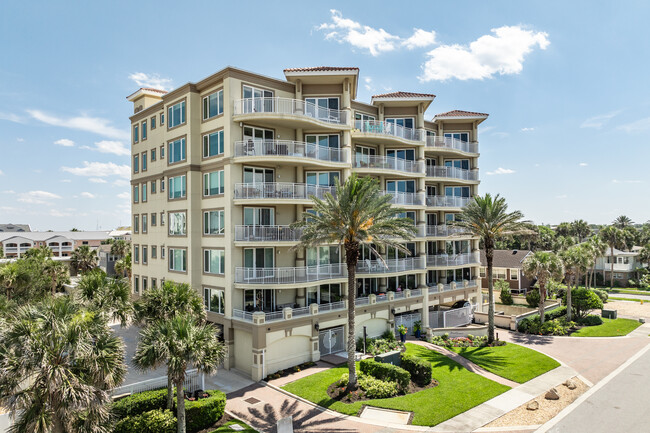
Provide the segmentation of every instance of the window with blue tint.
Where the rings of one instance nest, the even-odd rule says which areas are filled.
[[[186,195],[186,175],[177,176],[169,178],[169,186],[168,190],[170,199],[184,198]]]
[[[207,249],[204,252],[204,272],[214,274],[225,274],[225,250]]]
[[[187,249],[169,248],[169,270],[181,272],[186,272],[187,268]]]
[[[461,168],[459,169],[469,170],[469,160],[467,159],[460,159],[458,160],[445,160],[445,166],[448,167]]]
[[[142,202],[146,202],[147,200],[147,185],[148,184],[144,183],[142,185]]]
[[[147,122],[146,120],[142,122],[142,139],[143,141],[147,139]]]
[[[445,187],[445,196],[461,197],[465,197],[466,198],[470,196],[470,188],[468,187],[461,187],[459,186],[455,187],[451,187],[447,186],[449,187]]]
[[[138,203],[139,201],[139,186],[137,185],[136,184],[133,188],[133,201],[134,203]]]
[[[168,143],[168,148],[169,146],[168,153],[169,163],[171,164],[186,160],[186,142],[185,138],[182,138]]]
[[[142,155],[142,171],[146,171],[147,169],[147,152],[143,152]]]
[[[464,142],[468,142],[469,140],[469,133],[467,132],[457,132],[453,133],[444,133],[444,137],[451,138],[453,138]]]
[[[219,90],[219,91],[207,96],[203,98],[203,120],[205,120],[221,114],[223,113],[223,90]]]
[[[139,155],[134,155],[133,160],[133,171],[134,173],[138,173],[139,171]]]
[[[139,245],[135,245],[133,250],[134,254],[134,262],[137,263],[139,262]]]
[[[210,196],[224,193],[224,170],[220,170],[215,172],[205,173],[204,176],[204,196]]]
[[[139,217],[138,215],[134,215],[133,231],[136,233],[140,232],[139,231]]]
[[[386,150],[386,157],[410,161],[415,161],[415,153],[414,149],[404,149],[394,150]]]
[[[133,141],[134,143],[138,143],[139,141],[139,125],[135,125],[133,131]]]
[[[224,153],[224,131],[223,130],[208,134],[203,136],[203,157],[205,158],[220,155]]]
[[[224,210],[216,210],[212,211],[204,211],[204,235],[211,235],[224,234],[225,225]]]
[[[152,130],[156,128],[156,116],[152,116],[150,120],[151,126],[150,126]]]
[[[185,123],[186,119],[186,105],[185,101],[182,101],[168,108],[168,127],[172,128]],[[163,122],[161,119],[161,125]]]
[[[386,122],[407,128],[413,129],[414,127],[414,119],[412,118],[386,118]]]
[[[306,172],[306,183],[309,185],[328,186],[332,186],[336,185],[336,180],[341,175],[337,172]]]
[[[165,117],[164,113],[161,113],[160,116],[160,124],[163,125],[164,125],[165,121]]]
[[[151,150],[151,160],[152,162],[156,160],[156,150],[155,148]]]
[[[391,192],[408,193],[415,193],[415,181],[411,180],[400,180],[398,181],[386,181],[386,187],[387,191]]]

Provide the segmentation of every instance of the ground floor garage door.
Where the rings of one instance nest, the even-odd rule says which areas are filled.
[[[346,350],[344,326],[319,331],[319,347],[321,356],[340,352]]]

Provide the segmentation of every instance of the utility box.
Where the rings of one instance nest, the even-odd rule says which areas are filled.
[[[617,317],[617,310],[603,309],[602,310],[602,314],[601,314],[603,318],[614,319],[618,318]]]
[[[378,362],[390,364],[397,366],[400,366],[401,361],[400,356],[401,351],[393,351],[375,356],[374,360]]]

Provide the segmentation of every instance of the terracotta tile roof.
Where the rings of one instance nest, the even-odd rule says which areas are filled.
[[[385,94],[373,95],[372,98],[434,98],[437,96],[433,94],[416,93],[410,92],[396,91],[398,92],[387,93]]]
[[[528,250],[494,250],[493,263],[493,267],[506,268],[521,268],[523,259],[532,251]],[[480,256],[481,266],[487,266],[487,262],[484,250],[480,250]]]
[[[156,92],[164,94],[168,93],[169,92],[160,89],[150,88],[142,88],[139,90],[144,90]]]
[[[485,116],[489,116],[489,114],[484,113],[474,112],[459,110],[454,110],[447,112],[438,114],[433,117],[468,117]]]
[[[296,68],[290,68],[284,69],[284,72],[323,72],[342,71],[346,71],[350,70],[359,71],[359,67],[339,67],[321,66],[316,67]]]

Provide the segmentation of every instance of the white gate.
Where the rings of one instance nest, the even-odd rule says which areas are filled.
[[[429,326],[432,328],[440,328],[464,326],[471,323],[473,318],[473,306],[469,306],[461,308],[443,311],[429,311]]]
[[[324,330],[319,331],[319,347],[321,356],[341,352],[346,350],[344,326]]]
[[[398,329],[400,325],[406,326],[408,330],[407,335],[413,334],[413,326],[417,321],[421,321],[421,313],[412,313],[410,314],[404,314],[395,316],[395,332],[399,335]]]

